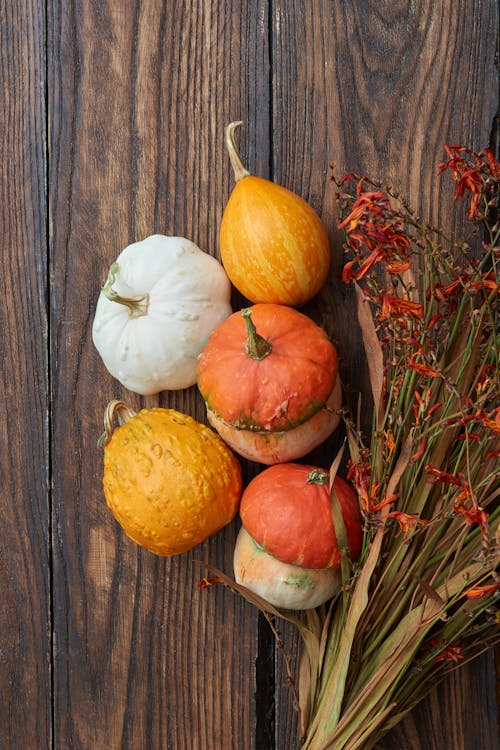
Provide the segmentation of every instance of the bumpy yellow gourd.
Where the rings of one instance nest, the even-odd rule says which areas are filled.
[[[108,406],[105,417],[105,432],[100,443],[105,445],[103,486],[107,504],[126,533],[133,541],[158,555],[171,556],[186,552],[213,534],[232,520],[237,512],[242,489],[241,470],[238,461],[219,437],[210,429],[186,415],[171,409],[155,408],[142,410],[136,414],[123,402],[113,401]],[[118,417],[121,426],[112,431],[113,416]]]

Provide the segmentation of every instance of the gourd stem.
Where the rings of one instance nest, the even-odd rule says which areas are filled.
[[[229,124],[226,129],[226,138],[225,136],[226,145],[236,181],[238,181],[243,178],[250,175],[250,173],[244,166],[241,160],[234,138],[234,133],[236,129],[243,124],[242,121],[236,121]]]
[[[131,417],[136,416],[136,412],[124,402],[119,400],[112,400],[107,405],[104,416],[104,432],[98,440],[98,446],[103,447],[109,442],[113,429],[113,420],[116,414],[118,422],[120,426],[127,423]]]
[[[329,474],[325,471],[321,469],[313,469],[309,474],[306,480],[308,484],[325,485],[329,482]]]
[[[252,359],[261,360],[268,356],[272,350],[272,346],[269,341],[268,341],[257,333],[255,326],[251,318],[251,310],[246,308],[241,311],[241,313],[244,318],[246,326],[247,339],[245,347],[246,354]]]
[[[129,308],[129,316],[132,318],[140,317],[146,315],[148,311],[149,299],[149,294],[140,295],[128,298],[117,293],[113,288],[119,268],[119,264],[115,262],[110,268],[105,286],[102,289],[103,293],[110,301],[122,304]]]

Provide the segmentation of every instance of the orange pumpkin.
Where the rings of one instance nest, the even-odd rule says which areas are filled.
[[[238,461],[223,442],[213,431],[186,415],[171,409],[155,408],[142,410],[137,414],[121,401],[111,401],[105,415],[106,430],[100,442],[105,445],[103,486],[107,504],[126,533],[134,542],[159,555],[170,556],[185,552],[206,539],[231,521],[237,513],[242,488],[241,471]],[[114,414],[118,415],[120,425],[112,432],[112,422]]]
[[[339,568],[341,560],[332,517],[329,482],[330,478],[327,472],[312,466],[289,463],[269,467],[254,478],[244,491],[241,499],[240,512],[243,526],[257,544],[274,557],[283,562],[306,568]],[[361,551],[363,535],[358,499],[353,489],[337,475],[333,485],[341,507],[352,559],[356,559]]]
[[[198,387],[206,403],[209,422],[235,451],[251,460],[269,464],[292,460],[307,453],[326,439],[338,424],[341,394],[336,351],[323,330],[308,317],[289,307],[271,304],[258,304],[230,316],[212,334],[198,361]]]
[[[226,142],[236,178],[236,183],[225,208],[220,229],[220,244],[221,260],[230,279],[236,288],[251,301],[283,304],[291,306],[300,306],[313,297],[323,285],[328,274],[330,259],[330,248],[327,233],[320,219],[307,202],[293,192],[268,180],[251,175],[242,164],[234,142],[234,129],[242,123],[238,122],[229,124],[226,135]]]

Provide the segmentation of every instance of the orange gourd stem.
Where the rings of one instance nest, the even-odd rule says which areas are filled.
[[[244,318],[246,327],[247,339],[245,346],[246,354],[253,359],[258,360],[262,360],[270,354],[272,350],[272,346],[270,342],[257,333],[255,326],[251,318],[251,310],[246,308],[241,311],[241,313]]]
[[[325,471],[321,469],[313,469],[309,474],[306,480],[307,484],[315,484],[320,486],[325,485],[329,482],[329,474]]]
[[[250,175],[250,173],[244,166],[235,143],[234,137],[234,133],[237,128],[243,124],[242,121],[236,121],[229,124],[226,129],[226,145],[236,181],[238,181],[243,178]]]
[[[104,416],[104,432],[98,440],[98,446],[103,447],[109,442],[113,429],[113,420],[116,414],[118,422],[120,426],[127,423],[131,417],[136,416],[136,412],[124,402],[119,400],[112,400],[107,405]]]

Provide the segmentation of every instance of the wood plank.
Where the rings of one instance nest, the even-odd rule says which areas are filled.
[[[3,4],[0,13],[0,78],[2,82],[2,105],[0,109],[0,153],[2,168],[0,180],[0,204],[2,235],[0,250],[2,304],[0,318],[3,345],[0,360],[0,484],[0,575],[2,582],[2,601],[0,607],[0,747],[9,749],[49,746],[51,733],[50,612],[49,525],[50,521],[48,491],[48,395],[46,281],[46,211],[45,64],[45,16],[43,3],[27,2]]]
[[[488,145],[493,119],[498,107],[498,71],[495,66],[495,35],[498,21],[496,1],[428,0],[416,4],[407,0],[382,4],[373,0],[292,2],[277,0],[273,4],[272,32],[273,108],[273,179],[304,196],[320,212],[332,234],[333,265],[327,287],[307,309],[329,332],[339,347],[343,380],[355,394],[368,392],[360,340],[354,329],[355,312],[353,296],[339,281],[343,262],[339,236],[335,230],[333,187],[329,184],[330,164],[334,164],[337,174],[353,171],[369,174],[397,187],[425,219],[459,233],[463,220],[463,209],[451,206],[451,189],[442,187],[435,167],[443,156],[443,144],[461,142],[476,149]],[[497,713],[494,699],[493,655],[489,655],[479,663],[465,668],[452,678],[403,725],[380,743],[380,749],[433,750],[438,748],[498,750]],[[295,716],[291,711],[281,659],[277,656],[276,748],[289,747],[295,732]],[[332,438],[330,452],[333,457],[337,438]],[[327,460],[326,454],[318,453],[318,460]]]
[[[230,571],[237,523],[182,558],[158,559],[127,540],[105,507],[101,486],[102,454],[96,445],[105,405],[112,397],[122,397],[135,407],[162,404],[204,419],[204,407],[196,390],[141,399],[128,393],[109,377],[91,344],[91,327],[97,296],[111,262],[125,245],[154,232],[187,236],[213,255],[217,253],[217,228],[233,180],[223,144],[224,124],[240,117],[249,123],[243,156],[265,171],[268,167],[269,119],[267,8],[266,0],[228,5],[213,0],[145,1],[99,0],[51,0],[49,7],[49,56],[52,327],[54,508],[55,746],[77,748],[167,748],[199,750],[255,746],[255,671],[258,631],[258,614],[224,589],[197,590],[196,583],[204,573],[195,563],[198,558]]]

